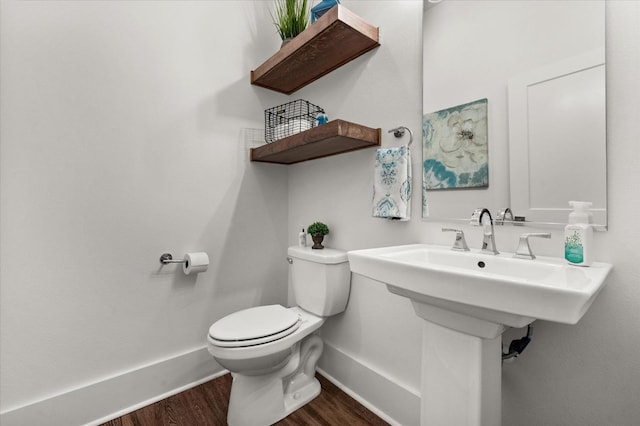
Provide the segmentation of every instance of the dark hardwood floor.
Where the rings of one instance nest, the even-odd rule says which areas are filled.
[[[227,426],[226,417],[232,377],[228,374],[223,376],[103,424],[103,426]],[[309,403],[275,424],[279,426],[333,426],[341,425],[360,426],[389,425],[319,374],[317,376],[322,388],[321,394]]]

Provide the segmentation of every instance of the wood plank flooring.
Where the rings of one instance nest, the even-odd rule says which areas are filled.
[[[232,377],[228,374],[218,378],[103,424],[103,426],[227,426],[226,417]],[[336,426],[340,425],[359,426],[380,426],[388,424],[375,415],[322,376],[317,373],[322,389],[321,394],[309,403],[276,424],[280,426]]]

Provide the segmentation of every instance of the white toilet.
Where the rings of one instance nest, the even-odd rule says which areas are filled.
[[[276,422],[307,403],[320,393],[320,385],[315,376],[316,367],[323,348],[323,343],[319,336],[312,333],[320,328],[327,317],[343,312],[346,307],[350,291],[350,272],[346,252],[329,248],[314,250],[308,247],[289,247],[288,251],[296,307],[288,308],[278,305],[261,306],[247,309],[230,314],[219,320],[210,327],[208,337],[209,351],[220,365],[229,370],[233,377],[227,420],[230,426],[266,426]]]

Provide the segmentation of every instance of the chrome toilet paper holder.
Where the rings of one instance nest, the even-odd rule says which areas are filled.
[[[207,252],[195,252],[191,253],[186,253],[183,259],[173,259],[172,253],[163,253],[159,259],[162,266],[169,264],[182,264],[182,269],[185,274],[186,275],[202,273],[207,271],[209,263],[209,258]]]
[[[168,253],[163,253],[160,257],[160,263],[164,264],[177,263],[186,263],[188,259],[173,259],[173,258],[172,254]]]

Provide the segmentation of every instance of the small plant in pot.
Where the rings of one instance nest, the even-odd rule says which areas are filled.
[[[310,14],[308,0],[275,0],[275,12],[271,14],[278,33],[283,41],[282,46],[302,32],[307,28],[310,18]]]
[[[329,229],[327,225],[323,223],[319,222],[315,222],[307,227],[307,233],[311,236],[314,243],[311,249],[323,249],[324,247],[322,244],[325,235],[329,234]]]

